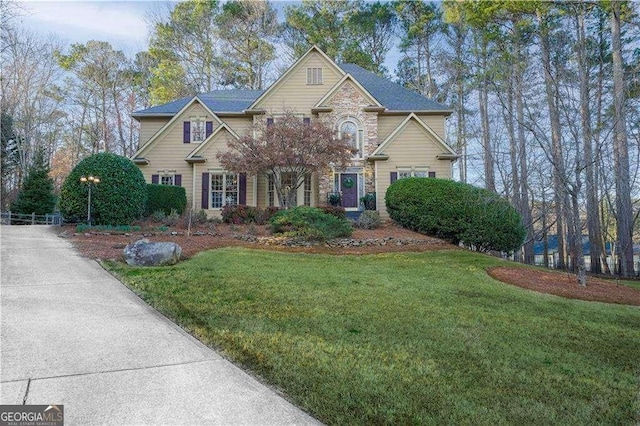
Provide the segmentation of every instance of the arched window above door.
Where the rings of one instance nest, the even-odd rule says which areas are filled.
[[[347,141],[347,142],[352,148],[354,158],[362,159],[364,155],[364,132],[358,120],[352,117],[348,117],[340,120],[338,123],[338,129],[339,137]]]

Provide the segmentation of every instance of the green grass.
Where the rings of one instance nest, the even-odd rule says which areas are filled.
[[[144,299],[202,340],[283,390],[291,400],[327,424],[632,424],[640,421],[640,308],[572,300],[533,292],[497,282],[486,275],[485,267],[501,264],[501,260],[465,251],[447,251],[356,256],[309,255],[230,248],[202,253],[174,267],[136,268],[113,263],[107,265]]]

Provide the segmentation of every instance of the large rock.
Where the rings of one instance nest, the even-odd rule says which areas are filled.
[[[171,242],[151,242],[147,239],[141,239],[132,244],[126,246],[123,251],[124,256],[126,261],[129,265],[146,266],[173,265],[179,261],[183,249],[178,244]]]

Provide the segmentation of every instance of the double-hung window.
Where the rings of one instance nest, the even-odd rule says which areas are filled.
[[[428,170],[428,168],[423,168],[417,167],[415,168],[399,168],[397,174],[398,172],[397,178],[399,179],[413,177],[419,177],[423,178],[432,177],[436,177],[436,173]]]
[[[215,173],[211,173],[211,208],[221,208],[227,205],[237,205],[239,201],[239,193],[238,176],[237,174]]]
[[[160,178],[160,184],[163,185],[168,185],[172,186],[175,185],[175,179],[174,181],[175,176],[172,174],[168,174],[166,175],[162,175]]]
[[[412,171],[410,170],[404,170],[400,169],[399,171],[398,169],[398,179],[402,179],[412,177]]]
[[[204,141],[206,137],[206,122],[204,118],[200,117],[191,117],[190,127],[191,143],[196,143]]]

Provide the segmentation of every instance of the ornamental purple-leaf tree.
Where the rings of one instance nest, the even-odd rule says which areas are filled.
[[[342,168],[348,165],[353,155],[349,142],[339,139],[334,128],[318,119],[306,120],[289,111],[273,120],[259,120],[245,136],[228,141],[228,151],[218,153],[217,157],[224,168],[232,172],[254,175],[262,175],[273,180],[281,208],[292,206],[297,190],[304,182],[306,177],[310,177],[313,173],[322,172],[332,166]]]

